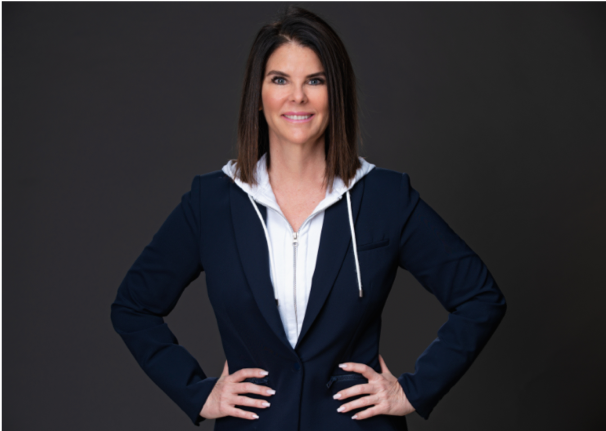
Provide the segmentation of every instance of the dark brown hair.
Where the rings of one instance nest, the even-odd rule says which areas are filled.
[[[270,165],[269,150],[269,134],[267,122],[259,109],[261,105],[261,90],[267,61],[273,52],[285,43],[293,42],[313,50],[323,65],[326,76],[329,104],[329,121],[324,135],[325,139],[326,167],[325,180],[331,191],[334,177],[338,176],[347,184],[354,178],[356,171],[360,166],[356,144],[359,136],[358,111],[355,76],[346,48],[334,30],[323,20],[313,13],[302,8],[290,5],[275,21],[262,27],[255,38],[248,57],[241,100],[238,124],[238,155],[235,174],[242,181],[251,185],[256,184],[255,177],[256,164],[263,154],[267,152],[267,164],[268,170]]]

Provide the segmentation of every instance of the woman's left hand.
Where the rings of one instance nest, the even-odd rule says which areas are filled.
[[[342,405],[337,411],[344,413],[354,409],[372,405],[372,407],[359,412],[351,418],[359,420],[382,414],[388,415],[403,416],[415,411],[415,409],[408,400],[400,384],[395,376],[391,374],[380,354],[379,358],[382,373],[378,373],[366,364],[348,362],[340,365],[342,369],[362,374],[362,375],[368,379],[368,383],[353,386],[343,390],[334,395],[335,399],[343,400],[352,396],[364,394],[369,394],[369,396],[363,397]]]

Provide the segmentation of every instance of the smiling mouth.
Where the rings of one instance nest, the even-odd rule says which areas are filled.
[[[293,120],[303,120],[311,118],[313,115],[314,114],[309,114],[307,115],[284,115],[285,117],[290,119]]]
[[[306,123],[311,121],[315,114],[295,115],[290,115],[285,114],[281,115],[289,122],[292,123]]]

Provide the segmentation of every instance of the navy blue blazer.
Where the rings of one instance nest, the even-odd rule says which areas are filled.
[[[426,420],[434,407],[471,365],[500,322],[506,310],[505,299],[484,263],[441,217],[424,202],[410,184],[409,175],[375,167],[350,190],[364,296],[359,296],[346,199],[342,199],[326,209],[309,300],[296,348],[289,344],[280,318],[272,288],[267,244],[261,223],[246,193],[221,171],[195,177],[191,187],[125,275],[110,311],[113,325],[147,375],[198,425],[203,419],[199,414],[218,377],[208,377],[191,354],[181,346],[163,319],[173,309],[185,288],[205,271],[208,295],[215,313],[230,373],[243,368],[261,368],[270,372],[266,378],[246,379],[277,390],[273,397],[243,394],[252,398],[270,399],[271,408],[239,407],[258,414],[256,421],[228,416],[216,420],[215,430],[282,430],[323,431],[368,429],[374,431],[407,429],[405,416],[379,415],[356,422],[351,416],[364,408],[338,414],[337,407],[358,397],[335,401],[332,396],[344,388],[368,382],[361,374],[346,372],[337,366],[344,362],[364,363],[381,373],[378,357],[382,311],[399,267],[408,270],[451,313],[435,339],[416,362],[415,373],[403,373],[398,380],[415,411]],[[263,217],[267,209],[259,204]]]

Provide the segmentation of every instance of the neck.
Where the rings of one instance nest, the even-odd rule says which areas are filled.
[[[283,145],[278,144],[272,145],[270,140],[270,155],[271,165],[268,173],[271,185],[275,188],[288,189],[303,187],[320,188],[325,188],[324,181],[326,166],[324,143],[323,137],[312,145]]]

